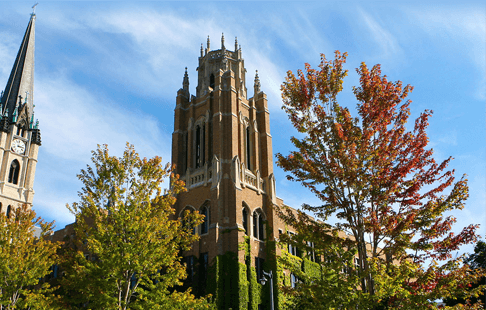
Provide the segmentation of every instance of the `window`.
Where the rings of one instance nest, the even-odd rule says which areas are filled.
[[[194,276],[194,257],[192,256],[187,256],[189,257],[185,257],[184,260],[186,263],[187,281],[191,283],[193,282]]]
[[[17,128],[17,132],[16,135],[19,136],[24,137],[24,131],[25,133],[24,126],[23,124],[19,124]]]
[[[11,208],[11,207],[9,204],[6,211],[6,217],[9,218],[10,218]]]
[[[215,83],[215,79],[214,74],[211,74],[210,77],[210,87],[214,89]]]
[[[246,161],[245,163],[248,170],[251,170],[251,142],[250,144],[251,139],[250,126],[247,126],[246,129],[246,145],[245,149],[246,153],[245,159]]]
[[[203,125],[197,125],[195,131],[195,168],[198,168],[204,165],[205,159],[205,124],[201,124]]]
[[[189,213],[195,211],[189,207],[187,207],[181,212],[181,216],[182,226],[185,230],[188,230],[192,228],[192,234],[195,234],[196,232],[196,227],[192,226],[190,222],[185,219],[186,212],[187,213]]]
[[[208,253],[201,253],[199,259],[200,268],[199,277],[199,282],[200,286],[198,286],[204,290],[201,293],[202,296],[205,291],[205,289],[207,281],[208,259]]]
[[[246,236],[247,235],[249,235],[248,226],[248,213],[246,209],[247,208],[243,208],[242,215],[243,228],[244,228]]]
[[[263,268],[264,260],[263,258],[255,257],[255,267],[257,279],[258,283],[260,283],[260,281],[263,277]]]
[[[310,248],[307,254],[308,259],[313,262],[316,262],[316,257],[314,249],[314,243],[308,241],[307,244],[308,248]]]
[[[181,175],[184,175],[187,170],[188,164],[188,133],[185,133],[184,136],[184,142],[185,140],[184,149],[184,159],[183,161],[184,171],[181,171]]]
[[[292,273],[290,275],[291,282],[291,286],[292,288],[296,288],[298,281],[297,277]]]
[[[200,137],[201,133],[201,129],[200,126],[197,126],[195,132],[196,133],[195,136],[196,143],[195,148],[196,153],[195,160],[196,158],[195,168],[199,168],[200,167],[201,155],[201,141]]]
[[[201,234],[205,234],[208,233],[209,225],[209,209],[207,206],[203,206],[200,211],[200,214],[204,215],[204,220],[202,224],[201,225]]]
[[[289,253],[295,256],[301,257],[301,255],[300,251],[298,247],[290,243],[288,245],[288,249]],[[288,232],[289,237],[292,238],[295,234],[291,232]]]
[[[56,264],[51,267],[52,269],[52,278],[57,278],[58,276],[58,270],[59,268],[57,264]]]
[[[256,239],[263,240],[264,240],[264,223],[263,214],[259,211],[254,211],[253,216],[253,235]]]
[[[0,203],[0,214],[2,210],[2,203]]]
[[[18,184],[18,180],[20,168],[20,164],[19,163],[16,159],[12,161],[10,168],[8,180],[9,183]]]

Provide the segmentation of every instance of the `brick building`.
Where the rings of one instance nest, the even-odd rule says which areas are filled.
[[[176,171],[185,182],[188,191],[177,196],[176,215],[181,216],[185,210],[197,211],[206,216],[203,224],[196,228],[200,238],[190,251],[184,254],[188,268],[189,279],[200,294],[210,292],[218,298],[219,308],[237,307],[241,309],[247,307],[241,303],[248,302],[249,309],[254,289],[259,291],[257,295],[261,297],[257,303],[261,306],[266,303],[263,295],[264,288],[252,281],[260,278],[262,269],[275,269],[275,251],[279,254],[274,242],[279,233],[286,231],[284,224],[280,222],[274,209],[274,205],[282,205],[283,201],[276,196],[270,119],[266,94],[262,91],[257,71],[251,87],[253,96],[247,91],[246,74],[241,48],[235,39],[234,51],[226,48],[223,35],[220,49],[211,50],[209,38],[205,49],[201,46],[196,94],[190,95],[187,68],[183,80],[183,86],[177,93],[172,141],[172,163],[176,165]],[[219,274],[226,268],[239,268],[241,273],[223,272],[225,280]],[[223,259],[225,255],[234,256],[233,263]],[[252,271],[256,279],[250,279]],[[238,293],[229,293],[232,289]],[[237,276],[242,273],[247,276]]]

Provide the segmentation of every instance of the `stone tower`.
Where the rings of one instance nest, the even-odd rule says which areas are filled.
[[[0,104],[0,210],[8,215],[17,207],[26,204],[31,208],[34,194],[33,186],[38,153],[41,142],[40,132],[38,128],[38,121],[34,121],[34,60],[35,38],[35,13],[31,17],[6,86],[1,95]]]
[[[273,171],[272,140],[266,94],[261,91],[259,76],[256,72],[253,87],[253,97],[248,98],[246,83],[246,71],[241,49],[235,39],[234,51],[226,49],[223,34],[220,49],[211,50],[209,36],[206,49],[201,44],[196,95],[190,95],[187,68],[183,80],[183,86],[177,94],[172,142],[172,163],[176,165],[176,171],[185,182],[188,191],[179,195],[176,204],[176,216],[181,216],[185,210],[198,211],[205,216],[205,222],[194,230],[201,237],[190,252],[184,253],[188,271],[188,280],[199,294],[212,293],[218,301],[218,308],[246,309],[251,300],[249,291],[251,269],[256,279],[269,258],[267,242],[274,240],[275,232],[273,206],[277,201]],[[217,275],[226,268],[234,275],[222,278]],[[211,285],[212,277],[217,277]]]

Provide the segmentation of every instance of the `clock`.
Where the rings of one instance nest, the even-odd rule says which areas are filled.
[[[18,154],[23,154],[25,151],[25,142],[19,139],[14,139],[11,147],[12,151]]]

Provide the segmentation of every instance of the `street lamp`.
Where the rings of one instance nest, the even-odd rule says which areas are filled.
[[[273,274],[271,269],[269,273],[268,273],[262,270],[263,276],[260,280],[261,285],[265,285],[269,278],[270,282],[270,289],[269,287],[270,295],[270,310],[274,310],[274,306],[273,289]]]

